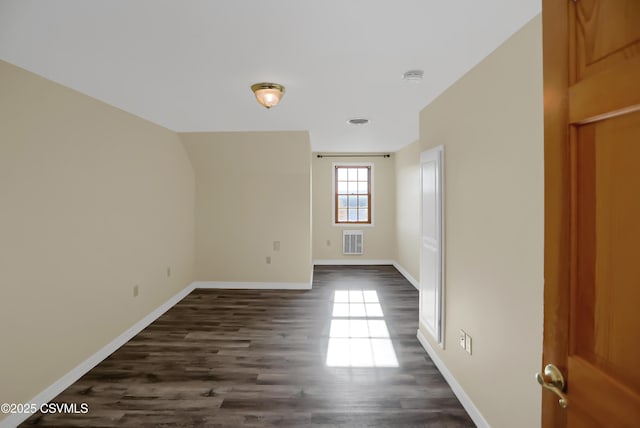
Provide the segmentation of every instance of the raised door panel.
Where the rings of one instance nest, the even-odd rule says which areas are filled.
[[[575,4],[576,11],[574,28],[576,63],[576,82],[601,71],[612,68],[634,56],[640,56],[640,23],[628,18],[640,16],[640,2],[636,0],[577,0]]]
[[[572,152],[574,174],[572,221],[572,269],[570,318],[569,381],[570,413],[579,412],[571,418],[593,419],[601,424],[624,427],[640,426],[640,323],[640,174],[640,112],[636,112],[577,127]]]

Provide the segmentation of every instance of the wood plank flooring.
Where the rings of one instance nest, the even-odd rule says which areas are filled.
[[[145,427],[149,426],[258,427],[469,427],[475,426],[417,340],[418,293],[392,266],[317,266],[314,270],[313,289],[308,291],[196,290],[53,400],[59,403],[89,403],[89,412],[85,414],[35,414],[21,426],[76,427]],[[399,367],[327,367],[327,353],[335,290],[376,290]]]

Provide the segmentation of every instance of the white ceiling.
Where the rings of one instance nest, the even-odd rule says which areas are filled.
[[[418,139],[418,112],[540,11],[540,0],[203,0],[0,0],[0,58],[129,112],[178,132],[214,131],[309,130],[314,151],[357,152],[395,151]],[[285,85],[287,91],[280,105],[268,111],[256,102],[249,88],[252,83],[270,81]],[[422,83],[403,82],[402,74],[409,69],[425,69]],[[347,119],[364,116],[372,121],[366,126],[347,125]]]

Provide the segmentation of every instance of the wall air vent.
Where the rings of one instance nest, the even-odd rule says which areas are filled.
[[[363,232],[360,230],[343,230],[343,255],[359,255],[363,254]]]

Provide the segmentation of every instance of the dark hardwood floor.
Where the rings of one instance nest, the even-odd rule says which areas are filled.
[[[21,426],[80,427],[149,426],[262,427],[266,426],[335,427],[474,427],[473,423],[417,340],[418,292],[391,266],[317,266],[314,271],[313,289],[308,291],[196,290],[58,396],[54,403],[88,403],[90,412],[83,414],[35,414]],[[336,290],[369,290],[367,312],[354,317],[332,317]],[[352,311],[363,308],[356,301],[362,293],[351,293]],[[340,345],[332,348],[328,367],[327,356],[330,338]],[[350,333],[331,325],[339,319]],[[379,300],[382,313],[376,313],[375,294]],[[389,338],[396,353],[389,355]]]

